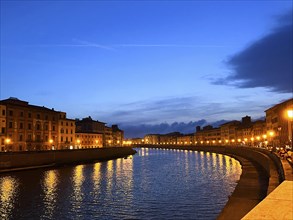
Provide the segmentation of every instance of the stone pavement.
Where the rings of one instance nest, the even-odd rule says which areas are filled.
[[[272,219],[281,220],[293,220],[293,169],[289,162],[285,160],[281,160],[284,171],[285,176],[285,180],[261,202],[253,209],[246,215],[241,219],[245,220],[268,220]]]
[[[246,215],[241,219],[243,220],[268,220],[272,219],[281,220],[293,220],[293,181],[291,181],[285,180],[272,192],[261,202],[253,209]]]

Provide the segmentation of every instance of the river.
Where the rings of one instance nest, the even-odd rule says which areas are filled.
[[[0,219],[6,220],[11,219],[61,219],[106,219],[211,219],[215,219],[223,208],[234,189],[241,174],[241,166],[238,161],[230,157],[219,154],[192,151],[142,148],[136,149],[138,153],[130,157],[84,165],[70,165],[56,168],[32,170],[0,174]]]

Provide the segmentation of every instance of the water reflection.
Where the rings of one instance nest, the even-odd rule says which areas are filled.
[[[96,163],[94,166],[93,177],[92,175],[93,183],[94,191],[95,193],[100,191],[101,177],[101,163]]]
[[[11,215],[14,208],[15,202],[16,197],[19,184],[16,178],[13,178],[12,176],[8,176],[6,177],[0,178],[0,218],[4,220],[9,219],[10,219]]]
[[[73,193],[71,198],[72,210],[78,217],[81,217],[80,213],[83,199],[84,193],[82,189],[82,185],[84,181],[84,165],[77,165],[73,171],[73,179],[72,177],[73,185]]]
[[[56,205],[57,199],[58,193],[57,195],[58,179],[58,170],[49,170],[44,173],[43,185],[44,197],[43,201],[44,205],[45,212],[43,218],[47,218],[51,219],[53,216]]]
[[[55,170],[45,171],[40,170],[17,173],[8,177],[0,178],[0,219],[105,219],[210,219],[214,219],[223,207],[234,188],[241,172],[241,167],[239,163],[229,157],[214,153],[194,152],[181,150],[137,149],[139,153],[132,157],[85,165],[61,167]],[[38,182],[42,183],[39,188]]]

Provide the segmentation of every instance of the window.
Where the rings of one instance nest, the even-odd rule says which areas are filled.
[[[48,120],[48,115],[45,115],[45,120]]]
[[[55,126],[53,124],[52,129],[54,132],[55,130]]]
[[[55,117],[53,115],[52,121],[55,121]]]
[[[41,141],[41,136],[40,135],[36,135],[36,139],[37,141]]]
[[[66,122],[66,126],[68,126],[68,122]]]
[[[63,134],[64,133],[64,129],[62,127],[60,132]]]
[[[44,126],[44,130],[47,131],[48,129],[48,125],[46,123]]]
[[[23,123],[20,123],[19,129],[23,129]]]
[[[66,134],[68,134],[68,129],[66,129]]]
[[[5,112],[6,114],[5,110],[2,110],[2,115],[5,116]]]
[[[5,132],[5,127],[2,127],[1,132],[3,135]]]
[[[23,139],[23,135],[21,133],[19,136],[19,141],[22,141]]]
[[[40,124],[37,124],[36,126],[36,130],[41,130],[41,128]]]
[[[63,136],[61,136],[61,142],[63,142]]]
[[[37,114],[37,119],[40,119],[40,114]]]
[[[9,122],[9,128],[13,128],[13,122]]]
[[[28,140],[32,140],[32,135],[30,134],[28,134]]]
[[[28,122],[28,129],[31,130],[32,128],[30,127],[32,127],[30,122],[29,124]]]
[[[31,113],[29,111],[28,116],[28,118],[31,118]]]
[[[62,127],[63,126],[63,122],[61,122]]]
[[[20,113],[20,117],[23,117],[24,116],[24,112],[22,110]]]
[[[11,109],[9,112],[9,116],[13,116],[13,111]]]

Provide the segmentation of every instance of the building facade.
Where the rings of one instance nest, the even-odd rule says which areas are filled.
[[[78,132],[74,135],[76,135],[76,149],[94,148],[99,148],[103,147],[103,134],[101,133],[88,133]]]
[[[66,113],[61,112],[41,106],[31,105],[28,102],[20,100],[16,98],[11,98],[0,101],[1,109],[1,144],[0,151],[18,151],[41,150],[49,150],[53,148],[61,149],[66,146],[63,142],[69,146],[70,144],[74,144],[75,128],[74,122],[71,128],[70,133],[64,137],[64,141],[60,140],[63,135],[61,132],[62,128],[62,121],[64,121],[66,125],[68,121],[72,122],[72,120],[66,119]],[[59,118],[61,114],[63,118]],[[4,138],[4,144],[2,143]]]
[[[289,99],[266,110],[265,109],[266,117],[266,124],[267,134],[268,138],[272,141],[274,146],[291,146],[292,149],[292,135],[293,105],[293,99]]]

